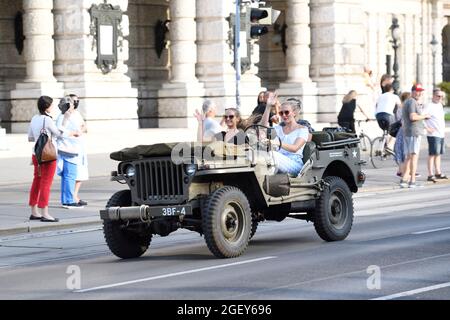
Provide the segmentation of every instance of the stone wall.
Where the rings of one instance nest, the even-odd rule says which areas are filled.
[[[19,54],[15,44],[15,25],[14,21],[17,13],[22,10],[22,5],[21,1],[0,0],[0,8],[2,8],[0,12],[0,117],[1,121],[0,126],[9,130],[10,130],[11,110],[10,91],[14,89],[16,83],[22,80],[25,76],[25,64],[23,56]]]

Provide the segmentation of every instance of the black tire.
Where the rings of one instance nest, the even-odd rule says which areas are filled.
[[[123,225],[120,221],[111,221],[105,220],[103,223],[103,229],[106,242],[111,252],[118,257],[124,259],[136,258],[139,257],[147,251],[151,241],[152,235],[150,234],[141,235],[125,229]],[[130,190],[123,190],[114,194],[107,203],[106,207],[124,207],[131,206],[131,194]]]
[[[328,186],[326,186],[316,204],[316,209],[314,213],[314,226],[319,236],[327,242],[344,240],[350,232],[353,222],[353,202],[352,193],[344,180],[338,177],[332,177],[327,177],[324,179]]]
[[[258,220],[257,216],[252,216],[251,226],[250,239],[251,240],[255,234],[257,230],[258,226]]]
[[[376,168],[381,168],[394,167],[396,163],[395,160],[395,155],[385,152],[385,146],[384,148],[385,141],[382,137],[378,137],[374,139],[372,146],[371,157],[372,165]]]
[[[205,208],[202,212],[202,226],[206,243],[210,251],[218,258],[231,258],[240,256],[246,249],[249,242],[252,226],[251,211],[249,203],[244,193],[236,187],[226,186],[217,190],[209,196],[206,202]]]

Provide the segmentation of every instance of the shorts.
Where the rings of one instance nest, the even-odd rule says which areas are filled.
[[[445,145],[444,140],[444,138],[431,136],[428,136],[427,139],[428,140],[429,154],[431,156],[441,155],[444,154]]]
[[[416,137],[414,136],[404,136],[403,140],[404,144],[404,152],[405,156],[408,156],[410,154],[419,154],[421,141],[421,136]]]
[[[383,131],[388,131],[390,126],[393,122],[395,122],[394,116],[390,114],[383,112],[379,112],[381,113],[376,114],[376,118],[379,126]]]

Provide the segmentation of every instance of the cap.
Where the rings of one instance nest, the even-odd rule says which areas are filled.
[[[422,85],[423,84],[418,83],[414,85],[413,86],[411,90],[411,91],[415,91],[420,92],[425,90]]]

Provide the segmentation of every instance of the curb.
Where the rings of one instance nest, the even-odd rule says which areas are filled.
[[[0,228],[0,237],[15,235],[20,234],[27,234],[45,232],[59,230],[97,225],[100,226],[102,222],[99,218],[91,218],[87,219],[84,219],[84,221],[71,221],[58,223],[54,224],[43,224],[39,225],[40,222],[30,223],[24,223],[20,225],[9,228]]]
[[[395,183],[396,184],[385,186],[384,186],[363,187],[359,189],[358,193],[366,193],[377,192],[393,190],[407,190],[407,188],[404,189],[400,188],[399,184]],[[448,180],[444,180],[436,182],[435,183],[426,181],[422,183],[422,186],[427,186],[446,185],[450,185],[450,179],[446,179]]]

